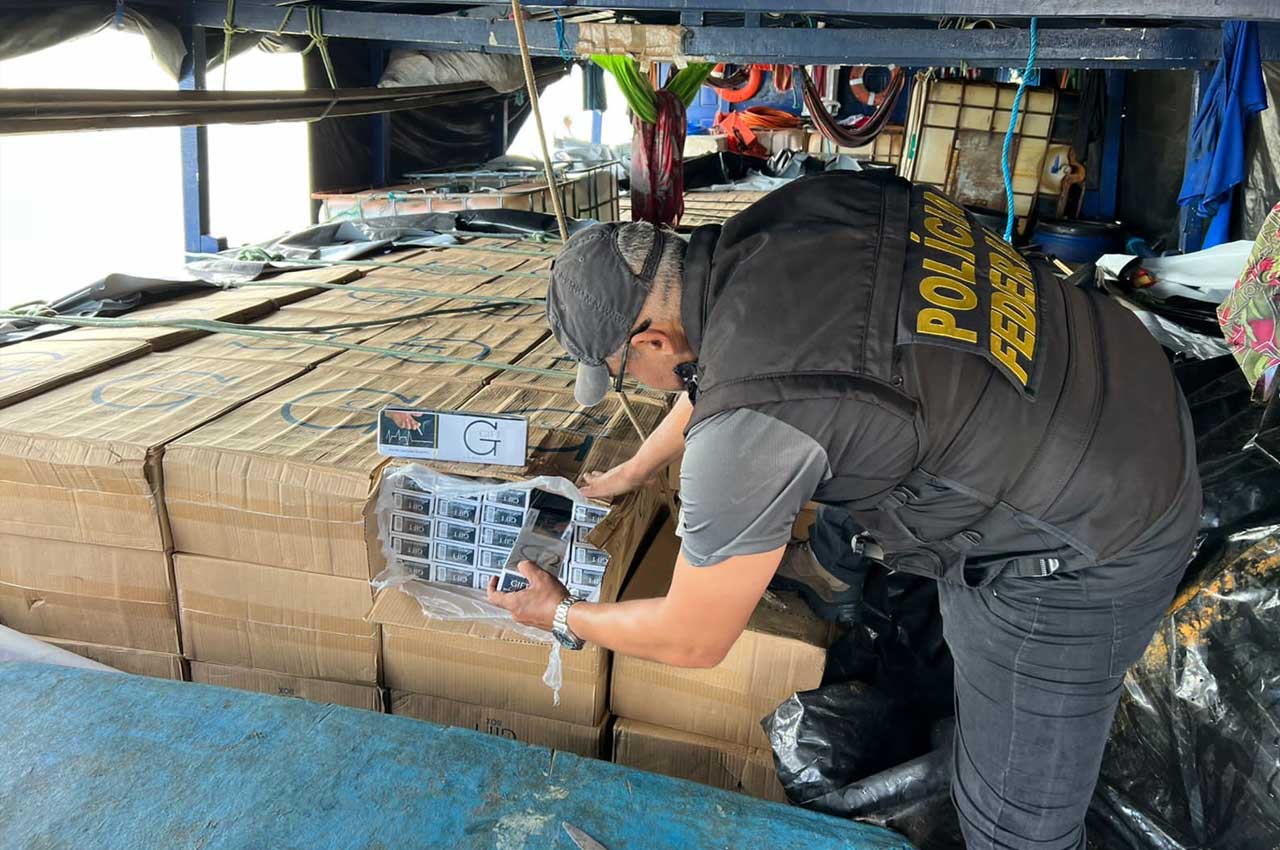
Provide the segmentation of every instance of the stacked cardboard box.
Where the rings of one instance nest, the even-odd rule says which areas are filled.
[[[59,337],[41,337],[0,348],[0,408],[35,396],[84,376],[147,354],[151,349],[147,343],[134,340],[86,340],[66,343]]]
[[[163,454],[173,440],[303,372],[314,361],[305,356],[285,356],[272,349],[281,341],[210,335],[204,330],[174,327],[84,327],[0,348],[0,499],[6,507],[0,515],[0,622],[127,672],[184,678],[171,555],[172,542],[163,499]],[[287,273],[264,285],[196,292],[130,312],[128,321],[210,319],[261,328],[308,324],[307,313],[276,309],[359,277],[359,269],[339,268]]]
[[[381,709],[383,685],[391,689],[393,711],[600,757],[607,749],[610,654],[598,648],[564,655],[560,699],[542,682],[551,645],[492,623],[428,620],[416,600],[397,590],[385,590],[374,607],[369,581],[385,566],[374,504],[388,461],[376,453],[376,412],[387,404],[525,416],[530,424],[528,461],[522,469],[434,463],[436,470],[456,475],[513,480],[553,474],[577,481],[586,471],[606,469],[634,451],[640,440],[616,401],[585,411],[572,400],[572,362],[549,346],[541,306],[482,303],[458,296],[535,299],[546,294],[548,255],[540,249],[489,239],[515,252],[427,250],[394,255],[365,270],[306,270],[281,285],[210,294],[148,309],[141,317],[230,319],[254,331],[288,331],[289,336],[209,335],[178,328],[93,328],[60,335],[58,366],[30,376],[25,366],[51,349],[29,343],[12,393],[0,395],[0,496],[9,507],[0,518],[0,621],[126,670],[181,677],[189,664],[193,680]],[[582,575],[582,590],[613,600],[661,501],[647,491],[618,504],[599,525],[574,536],[583,557],[609,558],[609,569]],[[661,395],[639,394],[634,403],[643,428],[653,428],[667,408]],[[551,356],[558,375],[513,374],[498,367]],[[405,321],[405,315],[430,309],[461,311]],[[325,281],[353,281],[346,290],[316,285]],[[435,355],[471,359],[479,363],[442,363]],[[362,321],[341,330],[321,326]]]
[[[190,674],[192,682],[254,691],[290,698],[298,698],[359,708],[382,713],[385,707],[382,690],[374,686],[310,679],[262,670],[199,662],[190,662]]]
[[[760,721],[795,692],[820,686],[831,627],[815,617],[799,596],[767,594],[738,640],[720,665],[709,669],[684,669],[620,655],[614,663],[610,702],[612,712],[620,718],[615,733],[614,759],[619,763],[690,779],[770,799],[784,799],[773,769],[772,757]],[[673,520],[668,520],[641,560],[621,596],[622,600],[652,598],[667,593],[680,547]]]
[[[616,763],[647,771],[690,780],[776,802],[788,802],[779,782],[771,751],[619,717],[613,728],[613,759]]]
[[[63,649],[77,654],[126,673],[179,680],[185,680],[188,676],[185,659],[172,654],[90,643],[40,636],[36,636],[41,640]]]
[[[152,354],[73,381],[0,410],[0,536],[0,622],[25,633],[106,646],[179,655],[178,631],[169,554],[171,546],[161,493],[163,453],[172,440],[296,375],[300,369],[245,362]]]
[[[410,717],[450,726],[457,726],[496,736],[592,758],[605,758],[607,743],[607,722],[603,720],[594,726],[577,724],[535,715],[471,704],[409,692],[391,691],[390,710],[392,714]]]
[[[263,670],[310,679],[371,686],[379,684],[379,628],[363,620],[373,602],[369,580],[382,568],[370,506],[385,459],[377,453],[374,426],[378,409],[389,402],[447,409],[457,406],[476,391],[478,384],[343,370],[323,365],[174,442],[165,460],[166,500],[176,550],[175,567],[187,656],[190,660]]]

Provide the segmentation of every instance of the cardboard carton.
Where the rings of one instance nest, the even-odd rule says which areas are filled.
[[[183,680],[187,678],[187,663],[180,655],[90,643],[40,636],[39,639],[65,650],[72,652],[123,672],[160,678]]]
[[[485,244],[473,240],[464,250],[447,245],[416,248],[409,253],[376,258],[381,265],[369,268],[367,286],[396,287],[453,293],[466,293],[498,279],[502,273],[517,270],[521,273],[543,270],[550,262],[540,255],[543,249],[533,249],[537,256],[532,255],[527,244]],[[515,249],[516,254],[504,250],[484,250],[489,247]]]
[[[185,654],[189,659],[271,671],[308,678],[368,684],[378,683],[379,639],[377,626],[364,621],[372,602],[370,586],[364,581],[178,553],[173,558]]]
[[[405,716],[449,726],[463,727],[532,745],[568,752],[591,758],[603,758],[606,750],[608,717],[593,725],[580,725],[537,716],[473,705],[421,694],[399,691],[390,691],[390,710],[392,714]]]
[[[78,378],[142,356],[150,351],[150,347],[143,341],[112,340],[65,342],[61,334],[17,343],[0,348],[0,407],[5,407],[70,382]]]
[[[563,683],[556,706],[553,691],[543,682],[552,644],[533,640],[515,630],[483,621],[426,619],[417,600],[398,589],[390,588],[380,593],[369,618],[382,626],[384,682],[391,689],[428,695],[586,726],[596,726],[605,714],[609,653],[594,645],[577,652],[562,651]]]
[[[266,279],[233,285],[228,291],[238,294],[269,298],[277,309],[298,303],[327,292],[335,285],[353,284],[365,275],[366,267],[342,266],[306,268],[275,274]],[[313,283],[320,286],[308,286]]]
[[[341,323],[340,319],[332,314],[311,311],[297,307],[288,307],[245,325],[246,329],[278,333],[278,337],[251,337],[227,333],[215,333],[172,350],[173,355],[220,359],[241,360],[261,363],[268,362],[309,366],[330,360],[342,353],[344,349],[320,343],[338,343],[359,344],[384,329],[375,327],[328,330],[311,333],[282,333],[279,328],[311,327]]]
[[[161,460],[165,446],[178,437],[282,383],[299,372],[299,367],[153,354],[78,380],[0,411],[0,533],[163,551],[170,548],[161,495]]]
[[[191,662],[191,680],[196,683],[248,690],[282,697],[307,699],[312,701],[346,706],[380,712],[385,709],[382,690],[376,686],[319,680],[287,675],[275,672],[200,662]]]
[[[504,373],[496,369],[433,360],[431,356],[447,356],[502,365],[514,363],[544,338],[548,333],[545,327],[475,320],[452,319],[447,317],[406,322],[382,330],[368,340],[367,345],[398,352],[394,355],[352,351],[339,354],[330,365],[335,367],[363,371],[386,372],[402,375],[420,374],[432,378],[446,377],[482,381]]]
[[[615,722],[613,734],[613,761],[618,764],[642,770],[688,780],[777,802],[788,802],[778,778],[770,749],[755,748],[627,719],[620,718]]]
[[[341,370],[324,365],[173,443],[164,460],[167,507],[176,550],[366,580],[381,570],[381,554],[371,516],[366,514],[386,459],[377,454],[376,425],[378,410],[387,403],[452,410],[477,391],[474,384]]]
[[[121,317],[138,323],[153,320],[196,319],[243,323],[266,315],[278,308],[269,293],[250,290],[222,290],[211,287],[208,291],[166,300],[150,306],[138,308]],[[144,325],[120,326],[79,327],[59,335],[65,341],[111,341],[130,340],[147,342],[153,351],[163,351],[206,335],[207,331],[171,326],[148,326]]]
[[[21,632],[66,640],[174,654],[180,651],[169,560],[163,552],[89,545],[0,534],[0,622]]]
[[[497,274],[524,266],[529,258],[525,256],[435,248],[393,255],[373,261],[379,263],[399,263],[399,266],[370,266],[363,277],[342,290],[329,290],[311,296],[301,303],[309,310],[361,318],[408,315],[436,309],[478,305],[473,301],[451,301],[451,295],[468,293],[497,279]]]
[[[830,625],[816,617],[798,595],[770,593],[761,601],[743,633],[720,665],[709,669],[685,669],[620,655],[615,659],[611,695],[611,711],[618,716],[754,747],[769,747],[759,721],[794,693],[820,686],[830,638]],[[671,519],[642,558],[621,596],[623,601],[663,596],[669,587],[680,545]]]

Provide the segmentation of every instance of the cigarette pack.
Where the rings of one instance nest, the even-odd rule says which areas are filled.
[[[481,546],[478,552],[478,560],[477,565],[479,569],[488,570],[498,574],[505,566],[510,554],[510,548],[489,548]]]
[[[485,495],[484,500],[487,504],[492,504],[523,509],[529,507],[530,489],[507,489],[503,490],[491,491]]]
[[[490,580],[496,578],[501,580],[501,572],[478,571],[476,573],[476,588],[482,590],[487,590]]]
[[[473,546],[477,544],[479,536],[479,527],[470,523],[458,522],[438,517],[434,522],[434,539],[443,540]]]
[[[516,543],[519,533],[517,529],[501,526],[491,526],[481,524],[479,541],[481,545],[501,548],[509,551]]]
[[[572,538],[575,543],[587,543],[587,538],[596,525],[589,524],[575,523],[572,528],[573,534]]]
[[[435,516],[459,522],[478,524],[480,516],[480,507],[479,503],[453,499],[437,498],[435,508]]]
[[[499,581],[499,590],[503,592],[514,592],[526,589],[529,585],[529,581],[517,572],[504,571],[501,575]]]
[[[570,586],[569,589],[572,596],[586,602],[598,602],[600,595],[600,588],[593,588]]]
[[[573,519],[575,523],[580,523],[594,526],[604,519],[609,509],[586,504],[576,504],[574,507]]]
[[[428,541],[409,538],[400,537],[393,534],[391,538],[392,548],[396,554],[411,558],[430,560],[431,556],[431,545]]]
[[[475,584],[475,575],[472,570],[459,568],[443,564],[436,564],[433,571],[433,580],[437,582],[461,587],[474,588]]]
[[[407,557],[401,556],[397,558],[398,562],[408,570],[412,572],[420,579],[427,581],[432,581],[432,566],[428,561]]]
[[[588,545],[576,544],[572,548],[572,553],[571,563],[575,565],[601,569],[607,567],[609,556],[607,552]]]
[[[487,504],[483,506],[482,520],[483,524],[513,528],[519,530],[526,524],[527,511],[500,505]]]
[[[448,541],[434,540],[432,546],[432,560],[438,566],[446,565],[456,567],[462,567],[470,570],[475,568],[477,557],[477,547],[453,543]]]
[[[432,521],[420,515],[401,513],[392,513],[392,519],[391,530],[393,534],[428,539],[432,536]]]
[[[505,565],[505,572],[518,572],[517,565],[523,561],[529,561],[553,575],[559,575],[564,558],[566,544],[564,540],[531,522],[521,529],[516,543],[509,555]]]
[[[395,510],[426,516],[432,515],[433,510],[433,498],[428,494],[422,494],[396,490],[393,494],[393,504]]]
[[[572,565],[569,574],[569,585],[584,588],[596,588],[601,585],[604,574],[604,570]]]
[[[433,492],[428,488],[423,486],[408,476],[402,474],[394,477],[394,484],[395,488],[431,496]]]

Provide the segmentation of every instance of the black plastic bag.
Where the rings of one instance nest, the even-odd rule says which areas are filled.
[[[892,733],[903,707],[896,699],[870,685],[853,682],[833,685],[795,694],[761,722],[774,752],[780,781],[790,800],[798,804],[808,804],[854,781],[900,763],[912,755],[906,738]]]
[[[1252,402],[1250,389],[1231,356],[1205,361],[1192,361],[1175,366],[1175,371],[1190,406],[1196,437],[1197,458],[1204,496],[1201,530],[1211,537],[1221,537],[1240,529],[1280,522],[1280,467],[1262,451],[1245,448],[1258,432],[1264,411],[1263,407]]]
[[[1181,593],[1143,658],[1130,670],[1106,754],[1090,823],[1109,838],[1111,847],[1139,850],[1257,850],[1280,847],[1280,529],[1279,525],[1237,532],[1207,557],[1196,582]]]

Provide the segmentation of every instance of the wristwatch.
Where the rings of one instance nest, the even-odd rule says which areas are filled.
[[[552,634],[561,645],[570,650],[581,650],[585,645],[585,641],[577,636],[570,630],[567,620],[569,609],[580,600],[572,596],[568,596],[557,605],[553,619]]]

